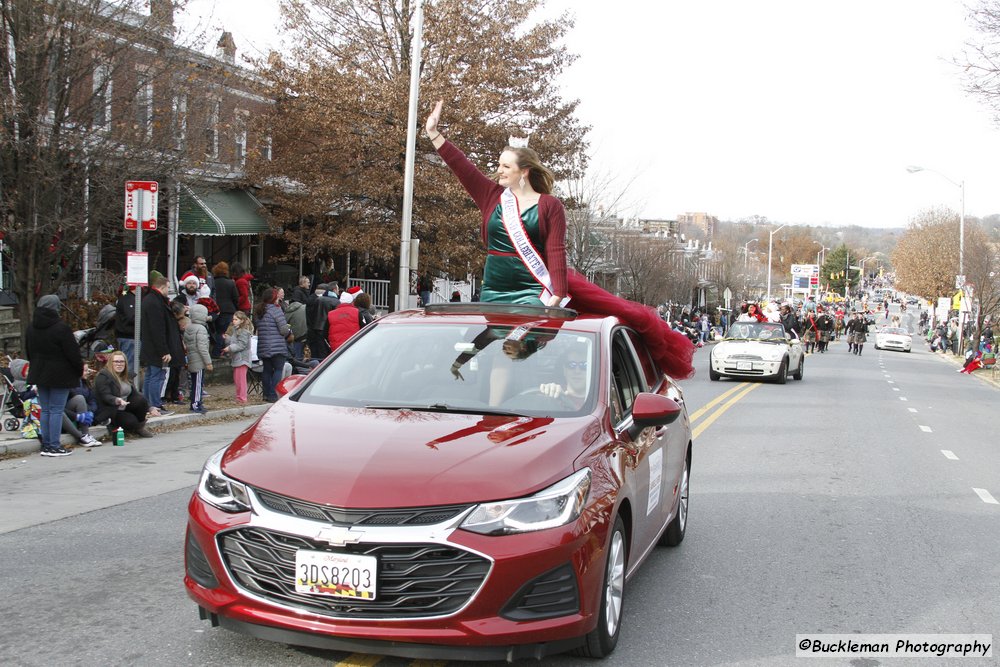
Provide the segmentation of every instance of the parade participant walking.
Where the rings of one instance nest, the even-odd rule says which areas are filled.
[[[861,313],[856,313],[848,325],[849,346],[852,353],[858,355],[862,355],[863,346],[867,339],[868,323]]]
[[[287,323],[281,308],[277,305],[278,291],[268,287],[262,294],[259,302],[255,308],[256,326],[258,333],[258,357],[263,361],[263,399],[268,402],[277,401],[276,386],[281,378],[288,353],[287,339],[290,335],[291,329]]]
[[[487,177],[456,147],[444,138],[438,127],[443,103],[439,100],[426,120],[425,130],[439,154],[475,202],[481,213],[480,235],[488,251],[479,301],[554,306],[563,305],[567,296],[572,296],[568,306],[580,312],[617,317],[635,329],[644,339],[656,363],[671,377],[682,379],[694,374],[692,363],[695,348],[685,336],[671,330],[652,308],[614,296],[567,268],[565,245],[566,228],[564,208],[560,200],[551,195],[554,178],[532,149],[507,147],[500,153],[497,183]]]
[[[79,385],[83,372],[83,360],[71,329],[61,318],[59,312],[62,305],[58,297],[54,294],[41,297],[25,335],[26,354],[29,364],[27,383],[35,385],[40,409],[41,456],[58,457],[69,455],[73,452],[62,447],[60,441],[64,410],[71,390]]]
[[[825,353],[833,334],[834,324],[834,320],[822,305],[817,305],[817,311],[819,314],[816,320],[816,327],[818,331],[818,349],[820,353]]]

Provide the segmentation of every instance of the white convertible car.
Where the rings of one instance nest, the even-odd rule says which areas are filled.
[[[723,340],[715,345],[711,352],[709,375],[711,380],[716,381],[723,377],[744,378],[758,377],[771,379],[780,384],[786,383],[789,373],[796,381],[803,378],[804,355],[803,346],[798,338],[786,332],[780,323],[737,322],[730,327]]]

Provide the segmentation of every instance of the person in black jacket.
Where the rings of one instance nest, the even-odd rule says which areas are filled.
[[[83,360],[72,330],[60,317],[59,310],[62,305],[57,295],[45,295],[39,300],[31,323],[26,332],[26,354],[29,362],[28,383],[35,385],[41,410],[40,429],[42,443],[41,456],[60,457],[73,453],[60,445],[63,414],[71,389],[78,386],[83,373]]]
[[[129,361],[129,368],[133,378],[136,372],[135,355],[134,351],[135,343],[135,293],[126,285],[117,300],[115,314],[115,333],[119,349],[125,353]]]
[[[114,351],[109,356],[107,364],[94,379],[94,391],[97,401],[98,409],[94,419],[99,422],[110,418],[109,432],[119,427],[143,437],[153,437],[153,433],[145,426],[149,406],[146,399],[131,382],[126,358],[122,351]]]
[[[228,263],[221,261],[211,268],[215,284],[216,302],[220,311],[215,316],[211,325],[214,329],[210,328],[211,338],[211,358],[217,358],[221,356],[221,351],[225,344],[223,337],[231,324],[235,313],[239,308],[239,296],[235,282],[230,276]]]
[[[168,283],[167,278],[158,272],[151,275],[149,292],[142,298],[141,321],[141,338],[140,361],[146,373],[142,391],[150,407],[152,416],[166,414],[162,402],[162,392],[166,374],[165,368],[170,367],[173,355],[177,348],[171,345],[171,338],[180,339],[179,330],[175,319],[171,313],[167,297]]]

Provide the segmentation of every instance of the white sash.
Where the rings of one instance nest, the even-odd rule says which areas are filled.
[[[510,189],[506,188],[501,195],[502,219],[506,231],[516,251],[524,264],[531,274],[544,288],[539,297],[543,304],[547,304],[548,299],[554,292],[551,278],[543,259],[534,247],[527,233],[521,218],[516,198]],[[564,306],[571,299],[568,295],[560,301],[559,306]]]

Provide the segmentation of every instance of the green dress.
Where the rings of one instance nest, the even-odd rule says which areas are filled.
[[[484,302],[497,302],[530,305],[544,305],[540,298],[543,287],[528,270],[513,245],[502,221],[502,207],[498,205],[489,219],[487,227],[487,248],[488,254],[485,265],[480,300]],[[536,250],[542,247],[539,231],[538,208],[536,203],[521,212],[521,218],[528,235]]]

